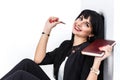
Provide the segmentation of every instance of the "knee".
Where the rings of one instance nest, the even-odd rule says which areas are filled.
[[[31,62],[33,60],[26,58],[21,61],[23,62]]]
[[[24,64],[28,64],[35,63],[30,59],[26,58],[24,59],[19,63]]]

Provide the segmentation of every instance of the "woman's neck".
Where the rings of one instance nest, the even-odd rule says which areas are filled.
[[[74,40],[73,45],[74,46],[81,44],[87,41],[87,39],[82,37],[74,36]]]

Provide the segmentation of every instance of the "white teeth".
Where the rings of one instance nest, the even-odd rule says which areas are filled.
[[[74,28],[79,31],[80,29],[77,27]]]
[[[77,26],[76,28],[79,30],[79,28]]]

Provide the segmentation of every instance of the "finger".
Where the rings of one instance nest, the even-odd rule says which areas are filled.
[[[112,46],[108,45],[100,47],[99,46],[99,50],[104,51],[109,50],[107,51],[112,51]]]
[[[52,22],[58,22],[59,18],[54,18],[53,17]]]
[[[112,52],[112,47],[108,47],[107,51],[110,52]]]
[[[107,52],[111,52],[112,50],[112,46],[108,45],[106,46],[105,47],[105,48]]]
[[[109,49],[112,47],[107,46],[105,47],[104,47],[103,51],[104,49],[104,57],[107,57],[111,55],[111,51],[113,50]]]
[[[50,17],[49,20],[50,23],[57,22],[59,21],[59,18],[55,17]]]

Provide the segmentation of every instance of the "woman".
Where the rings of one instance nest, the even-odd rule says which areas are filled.
[[[63,22],[58,20],[60,19],[56,17],[50,17],[47,21],[46,23],[36,50],[35,54],[34,61],[27,59],[22,60],[19,64],[14,67],[11,71],[2,78],[2,80],[50,80],[50,79],[39,66],[40,65],[54,64],[54,75],[56,80],[103,80],[102,68],[103,67],[99,65],[102,65],[103,60],[107,58],[110,54],[112,50],[112,47],[108,45],[101,48],[100,49],[100,50],[105,52],[104,56],[100,57],[95,57],[83,55],[81,54],[81,50],[90,44],[90,42],[91,42],[98,38],[104,38],[104,20],[102,16],[96,12],[91,10],[83,10],[80,14],[76,19],[73,25],[72,34],[72,38],[73,39],[64,41],[60,46],[51,52],[48,52],[46,55],[46,48],[49,37],[50,34],[53,28],[56,27],[57,24],[63,23]],[[100,75],[99,73],[100,71]]]

